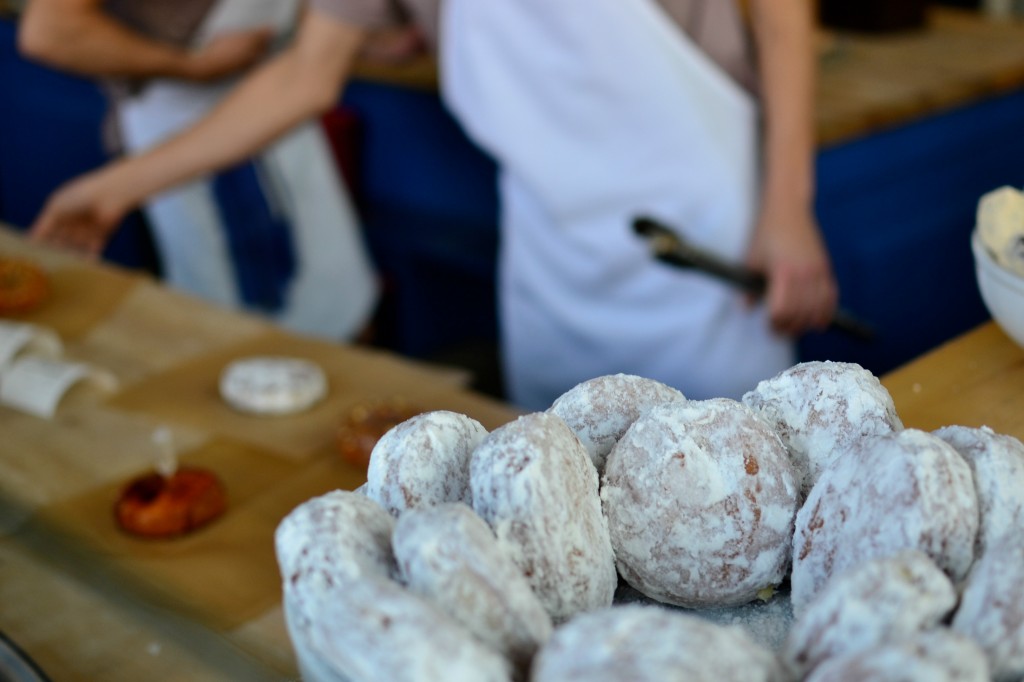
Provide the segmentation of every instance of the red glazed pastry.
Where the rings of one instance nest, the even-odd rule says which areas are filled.
[[[28,261],[19,259],[0,257],[0,315],[12,315],[30,312],[39,306],[49,293],[49,281],[44,271],[36,265]]]
[[[118,525],[129,534],[152,538],[165,538],[183,535],[200,528],[222,515],[228,506],[225,488],[216,475],[209,471],[196,468],[181,468],[171,475],[166,477],[158,473],[150,473],[132,480],[123,490],[115,506],[115,515]]]

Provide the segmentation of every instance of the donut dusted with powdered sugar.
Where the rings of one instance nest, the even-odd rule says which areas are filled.
[[[335,599],[356,584],[369,579],[389,580],[397,571],[391,546],[391,538],[395,523],[393,517],[377,503],[358,493],[338,490],[310,499],[297,507],[280,522],[275,532],[275,549],[283,584],[283,604],[286,623],[304,680],[340,680],[334,666],[311,648],[313,629],[320,627],[319,604]]]
[[[607,456],[613,446],[635,420],[647,409],[666,402],[686,400],[680,391],[656,380],[627,374],[617,374],[598,377],[581,383],[560,396],[548,410],[561,417],[582,442],[600,474],[603,470]]]
[[[802,678],[824,660],[872,648],[890,641],[909,637],[918,632],[935,628],[956,607],[957,595],[953,584],[928,556],[917,550],[907,550],[891,556],[867,561],[830,580],[791,628],[782,650],[782,659],[796,680]]]
[[[803,495],[807,494],[822,471],[829,463],[862,440],[890,433],[903,428],[890,394],[874,375],[857,364],[826,361],[814,361],[797,364],[772,378],[760,382],[757,387],[743,396],[742,402],[761,414],[777,431],[790,451]]]
[[[472,452],[487,434],[487,430],[476,420],[463,414],[447,411],[432,411],[415,416],[392,428],[379,439],[372,451],[367,473],[366,494],[396,516],[404,510],[448,502],[471,502],[469,482],[469,465]]]
[[[395,520],[379,504],[363,495],[354,492],[338,490],[310,499],[293,509],[278,525],[275,532],[275,548],[280,571],[286,587],[302,584],[305,589],[315,591],[333,583],[347,582],[366,575],[393,576],[397,571],[391,544]]]
[[[1024,585],[1024,544],[1019,531],[1017,535],[991,547],[976,563],[963,587],[961,601],[952,623],[953,629],[976,640],[985,652],[991,668],[993,681],[1008,682],[1024,679],[1024,601],[1021,596]]]
[[[932,432],[937,436],[952,445],[962,456],[971,468],[979,503],[980,524],[976,545],[976,556],[980,558],[988,549],[1019,535],[1024,525],[1024,444],[1012,436],[996,433],[988,428],[972,428],[961,426],[947,426]]]
[[[425,597],[472,632],[483,642],[510,660],[516,669],[526,672],[536,650],[551,634],[552,622],[520,571],[500,549],[490,527],[463,503],[449,503],[438,506],[407,511],[398,520],[393,538],[393,547],[403,580],[412,591]]]
[[[396,583],[380,578],[366,577],[335,591],[331,597],[311,605],[312,623],[309,634],[308,647],[331,672],[329,680],[349,682],[511,682],[512,678],[508,663],[501,655],[482,644],[467,630],[435,606]],[[303,682],[310,682],[310,678],[304,675]]]
[[[633,588],[658,601],[688,607],[730,606],[748,602],[783,580],[788,565],[797,494],[793,471],[785,447],[769,425],[743,404],[726,398],[701,401],[671,402],[652,408],[635,422],[610,452],[603,479],[601,495],[620,574]]]
[[[880,644],[870,649],[837,657],[823,662],[804,682],[990,682],[989,669],[983,653],[974,641],[957,633],[942,628],[915,634],[910,637]]]
[[[471,462],[471,481],[473,508],[492,528],[500,545],[524,575],[553,620],[560,623],[578,613],[610,605],[616,588],[617,578],[607,524],[601,510],[596,469],[580,442],[561,418],[549,413],[534,413],[521,417],[491,432],[474,452]]]
[[[541,649],[535,661],[532,682],[781,682],[785,678],[774,656],[755,642],[738,626],[723,627],[695,617],[656,606],[634,606],[614,607],[582,615],[558,627],[546,646]]]
[[[956,450],[936,436],[914,429],[908,429],[860,443],[825,469],[797,515],[793,547],[794,554],[791,581],[794,612],[799,615],[832,576],[837,575],[862,562],[907,549],[918,549],[928,555],[955,583],[963,579],[974,560],[974,545],[979,523],[978,503],[970,468]]]

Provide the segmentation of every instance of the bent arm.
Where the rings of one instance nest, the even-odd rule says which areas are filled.
[[[814,196],[814,96],[816,65],[813,41],[813,23],[812,4],[810,0],[753,0],[750,6],[758,49],[764,111],[765,195],[770,200],[776,196],[809,206]]]
[[[111,167],[110,173],[119,179],[125,190],[123,201],[134,207],[152,194],[247,158],[296,125],[330,108],[336,101],[362,39],[361,31],[310,12],[303,21],[295,44],[240,83],[212,112],[190,129],[142,155],[130,158]]]
[[[87,76],[122,78],[141,78],[164,77],[203,82],[218,79],[248,67],[264,56],[272,38],[270,27],[231,32],[217,37],[198,50],[185,49],[156,40],[123,25],[107,14],[101,6],[102,0],[31,0],[18,26],[18,50],[27,58],[61,69]]]
[[[814,20],[811,0],[752,0],[750,8],[761,76],[763,111],[763,180],[760,212],[749,259],[751,265],[764,271],[768,277],[767,303],[773,326],[779,331],[795,335],[807,330],[826,326],[835,308],[838,294],[829,259],[814,212],[816,142],[814,125],[816,64],[814,45]]]
[[[312,10],[303,15],[296,38],[286,49],[242,80],[208,115],[187,130],[137,156],[117,161],[70,183],[53,195],[31,229],[35,239],[71,246],[97,254],[122,216],[158,192],[247,158],[296,125],[332,107],[348,77],[354,58],[366,38],[363,30]]]

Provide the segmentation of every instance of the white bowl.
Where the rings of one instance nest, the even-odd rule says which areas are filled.
[[[1021,346],[1024,347],[1024,278],[1009,271],[998,264],[983,244],[976,230],[972,233],[971,242],[980,293],[985,304],[993,318],[1002,329]]]

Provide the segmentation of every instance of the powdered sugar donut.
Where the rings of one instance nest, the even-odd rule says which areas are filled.
[[[798,616],[831,577],[862,562],[907,549],[923,550],[956,583],[965,576],[974,559],[974,545],[979,522],[978,504],[970,469],[954,448],[935,436],[912,428],[863,442],[825,469],[797,515],[791,581],[794,611]]]
[[[236,410],[260,415],[284,415],[304,411],[323,399],[327,392],[327,379],[321,368],[311,361],[298,358],[267,356],[258,356],[233,361],[222,371],[219,385],[222,398]]]
[[[957,596],[952,583],[928,556],[917,550],[907,550],[891,556],[867,561],[829,581],[790,630],[782,652],[783,661],[796,679],[801,679],[811,670],[826,659],[868,649],[892,641],[906,638],[917,632],[934,628],[956,606]]]
[[[953,446],[971,467],[980,509],[980,524],[976,545],[976,556],[981,557],[989,547],[995,546],[1012,536],[1019,534],[1024,525],[1024,465],[1024,444],[1012,436],[994,433],[990,428],[971,428],[960,426],[949,426],[937,430],[933,433]]]
[[[617,581],[613,553],[598,494],[598,478],[595,467],[578,439],[558,416],[547,413],[531,413],[492,431],[476,449],[471,460],[471,485],[474,510],[493,528],[499,543],[524,575],[553,620],[560,623],[577,613],[611,605]]]
[[[974,641],[943,628],[915,634],[908,638],[880,645],[870,649],[830,659],[823,663],[807,678],[805,682],[863,682],[867,680],[874,682],[989,682],[989,669],[982,652]]]
[[[621,577],[633,587],[655,600],[688,607],[730,606],[751,601],[758,593],[781,582],[786,572],[798,496],[792,468],[783,443],[769,425],[741,403],[727,399],[665,403],[651,409],[635,422],[611,451],[605,468],[601,495]]]
[[[482,644],[465,629],[433,605],[395,583],[378,577],[365,577],[332,592],[331,598],[310,604],[311,622],[308,643],[308,651],[324,664],[320,670],[330,677],[314,678],[319,681],[376,682],[509,682],[512,678],[506,661],[497,653]],[[310,680],[306,673],[304,668],[303,680]]]
[[[799,479],[802,495],[806,495],[824,468],[834,459],[863,439],[886,434],[903,428],[890,395],[874,375],[857,364],[826,361],[815,361],[797,364],[772,378],[760,382],[757,387],[743,396],[742,402],[756,410],[777,430],[790,452]]]
[[[395,520],[380,505],[363,495],[354,492],[338,490],[310,499],[298,506],[280,522],[275,532],[275,551],[285,587],[302,584],[306,590],[318,590],[329,584],[347,582],[366,575],[393,576],[398,572],[390,544]]]
[[[676,389],[655,380],[632,375],[618,374],[598,377],[579,384],[558,398],[548,410],[562,418],[582,442],[600,474],[603,470],[606,458],[612,447],[634,421],[646,410],[661,403],[685,399],[684,395]]]
[[[767,682],[785,679],[773,655],[751,640],[741,628],[719,626],[690,615],[653,606],[621,606],[584,614],[557,628],[547,645],[541,649],[535,661],[532,682],[728,682]]]
[[[473,418],[450,411],[434,411],[415,416],[394,427],[382,436],[373,449],[367,471],[366,494],[396,516],[407,509],[449,502],[470,502],[469,465],[472,452],[487,434],[487,430]]]
[[[370,579],[389,580],[397,571],[391,547],[394,519],[379,504],[360,494],[346,491],[334,491],[307,501],[297,507],[280,522],[275,533],[275,549],[283,584],[283,602],[286,624],[304,679],[319,680],[339,679],[334,666],[311,648],[312,629],[319,626],[318,605],[332,600],[359,582]]]
[[[500,549],[490,527],[463,503],[449,503],[438,506],[407,511],[398,520],[393,538],[393,546],[403,580],[412,591],[423,596],[464,626],[486,644],[509,659],[515,668],[525,673],[536,650],[551,635],[552,625],[549,616],[518,569]]]
[[[1024,583],[1024,546],[1019,535],[992,547],[977,561],[965,584],[960,604],[952,623],[953,629],[970,637],[979,643],[988,658],[994,680],[999,682],[1024,679],[1024,602],[1021,598],[1021,590]]]

